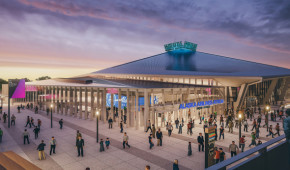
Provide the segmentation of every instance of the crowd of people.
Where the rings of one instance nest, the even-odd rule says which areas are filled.
[[[249,132],[249,122],[250,120],[252,127],[250,129],[252,132],[250,136],[251,140],[249,147],[262,144],[260,137],[261,133],[259,128],[266,128],[268,133],[265,137],[271,136],[273,139],[276,135],[280,136],[280,123],[275,121],[277,121],[284,119],[283,110],[276,110],[270,113],[266,112],[262,113],[262,110],[259,106],[256,112],[256,107],[251,109],[248,108],[244,110],[242,117],[240,120],[233,110],[229,110],[219,117],[219,121],[218,123],[217,112],[212,113],[208,117],[199,113],[200,124],[201,124],[205,133],[205,128],[210,127],[215,127],[215,140],[223,140],[225,137],[225,128],[228,128],[228,133],[233,133],[233,129],[237,128],[241,125],[244,132]],[[146,124],[146,132],[151,131],[148,137],[149,149],[153,149],[155,145],[153,139],[157,138],[157,146],[162,146],[163,138],[163,134],[161,128],[156,128],[149,119]],[[178,118],[174,121],[178,135],[183,133],[182,129],[186,125],[186,129],[187,135],[192,136],[193,134],[193,128],[195,128],[195,119],[190,119],[186,124],[183,117],[180,121]],[[38,119],[36,124],[32,116],[27,116],[24,128],[33,128],[34,138],[38,139],[42,123],[40,119]],[[84,140],[81,133],[77,129],[76,139],[77,156],[84,156]],[[224,161],[226,156],[223,148],[214,147],[214,158],[216,163]],[[129,144],[129,137],[127,133],[123,132],[124,128],[124,124],[121,120],[119,124],[120,129],[120,133],[123,133],[123,149],[132,147]],[[203,134],[199,133],[197,137],[198,151],[204,153],[205,141]],[[109,138],[105,140],[101,139],[99,143],[99,151],[102,152],[109,149],[111,142]],[[44,148],[45,150],[46,145],[43,139],[37,148],[39,160],[45,159]],[[232,157],[239,153],[239,147],[233,140],[228,149]],[[49,154],[56,154],[56,140],[53,135],[49,142],[50,150]],[[30,135],[27,129],[25,129],[23,133],[23,144],[30,144]],[[170,138],[174,129],[172,123],[173,122],[166,122],[166,129]],[[239,140],[239,145],[241,145],[241,152],[243,152],[247,142],[244,134]],[[38,106],[35,106],[35,108],[32,103],[26,105],[26,109],[34,110],[36,115],[38,112]],[[188,150],[187,155],[192,156],[192,148],[190,140],[188,143]],[[108,120],[109,129],[112,129],[114,121],[110,116]],[[16,117],[13,113],[11,119],[11,125],[15,125]],[[5,124],[7,121],[7,115],[5,112],[1,117]],[[17,107],[18,113],[20,113],[22,108],[23,110],[25,105],[21,105]],[[60,128],[62,130],[64,121],[60,118],[59,122]],[[0,144],[2,141],[3,131],[0,127]],[[173,167],[178,168],[178,160],[174,160]],[[275,122],[274,126],[269,124],[269,115],[270,117],[270,121]],[[262,125],[262,120],[264,120],[264,125]],[[145,168],[150,169],[149,165]],[[280,119],[276,120],[278,116]],[[259,142],[256,142],[257,138]],[[285,131],[285,124],[284,129]]]

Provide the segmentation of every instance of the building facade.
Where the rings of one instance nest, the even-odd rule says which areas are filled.
[[[199,119],[199,116],[204,114],[206,116],[214,112],[222,114],[229,109],[238,110],[249,107],[274,103],[284,101],[286,92],[290,81],[290,71],[289,69],[242,60],[195,51],[197,45],[187,42],[178,42],[165,45],[166,52],[161,54],[134,61],[120,65],[84,75],[70,78],[45,80],[26,83],[26,99],[14,99],[14,102],[25,102],[34,103],[44,110],[53,105],[52,109],[55,114],[62,114],[84,119],[94,119],[96,115],[96,111],[100,113],[100,119],[106,122],[110,116],[116,121],[120,121],[126,119],[127,126],[137,128],[144,127],[149,119],[156,127],[165,126],[166,122],[174,122],[176,118],[182,119],[186,122],[192,119]]]

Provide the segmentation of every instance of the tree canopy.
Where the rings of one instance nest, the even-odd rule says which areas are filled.
[[[37,81],[42,80],[52,79],[50,78],[52,77],[47,76],[43,76],[41,77],[40,77],[36,79]]]

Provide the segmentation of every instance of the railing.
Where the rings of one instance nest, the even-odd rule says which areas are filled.
[[[231,169],[229,170],[236,169],[237,169],[241,170],[246,169],[273,169],[273,166],[275,170],[282,169],[287,170],[285,169],[290,169],[288,161],[289,161],[288,151],[287,146],[288,148],[288,143],[285,141],[280,141],[284,139],[285,139],[285,134],[284,134],[280,136],[260,145],[239,154],[238,155],[219,163],[208,168],[205,170],[222,170]],[[274,144],[275,145],[270,148],[266,148]],[[239,161],[243,159],[247,159],[242,161]]]

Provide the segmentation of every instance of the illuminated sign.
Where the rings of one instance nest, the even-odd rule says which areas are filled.
[[[195,102],[183,104],[180,104],[180,105],[179,109],[183,109],[196,107],[200,107],[209,106],[217,104],[223,104],[224,102],[224,100],[222,99],[218,99],[220,100],[213,100],[205,101]]]
[[[197,46],[198,45],[190,42],[184,41],[184,42],[183,44],[181,40],[180,42],[176,42],[167,44],[164,45],[165,51],[171,51],[181,49],[186,49],[194,51],[196,51]]]

